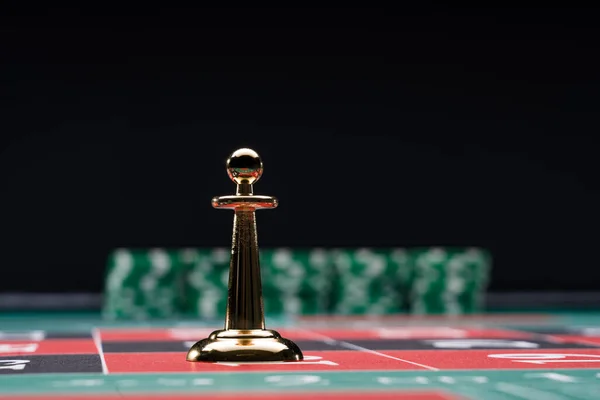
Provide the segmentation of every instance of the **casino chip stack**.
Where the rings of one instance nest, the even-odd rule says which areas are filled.
[[[303,315],[326,314],[330,307],[330,299],[332,275],[332,266],[329,254],[326,250],[318,248],[309,250],[282,248],[274,249],[261,249],[260,254],[264,304],[266,316],[281,315]]]
[[[475,248],[457,249],[434,247],[436,248],[410,249],[410,256],[414,274],[411,284],[410,295],[410,314],[465,314],[483,311],[483,297],[487,288],[491,264],[491,257],[485,250]]]
[[[181,288],[181,271],[177,254],[159,248],[148,250],[140,250],[118,249],[111,254],[108,261],[104,299],[103,316],[108,319],[134,319],[139,320],[157,318],[173,317],[177,314],[183,300]]]
[[[377,315],[407,312],[411,314],[465,314],[483,311],[483,300],[489,280],[491,257],[485,250],[474,248],[432,248],[346,249],[311,249],[265,248],[260,250],[264,310],[266,316],[331,314],[342,315]],[[133,319],[170,318],[183,316],[207,319],[217,319],[225,315],[226,309],[231,249],[227,248],[191,248],[174,250],[156,249],[118,249],[109,256],[107,268],[103,313],[106,319]]]
[[[326,313],[328,308],[329,285],[331,281],[327,252],[319,249],[307,250],[292,250],[285,248],[261,249],[260,253],[264,311],[266,316],[299,315]],[[213,249],[189,249],[181,253],[185,272],[185,314],[194,317],[214,319],[225,314],[228,291],[229,267],[231,251],[225,248]]]
[[[226,311],[230,256],[231,252],[226,248],[202,248],[200,249],[185,249],[180,253],[185,277],[184,290],[185,302],[182,310],[187,316],[209,319],[214,319],[222,317]]]
[[[414,266],[413,266],[410,252],[405,248],[392,248],[385,251],[389,265],[388,266],[388,274],[390,279],[395,282],[396,293],[395,294],[398,298],[401,312],[407,312],[410,302],[410,297],[414,276]]]
[[[332,256],[335,273],[333,292],[333,302],[332,313],[342,315],[376,315],[391,314],[401,312],[404,304],[402,288],[402,278],[407,279],[407,263],[402,263],[401,258],[398,254],[396,262],[392,262],[390,251],[386,250],[363,248],[359,249],[337,249],[332,251]]]

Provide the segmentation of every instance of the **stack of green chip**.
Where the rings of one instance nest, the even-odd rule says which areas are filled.
[[[179,253],[185,274],[184,292],[185,300],[183,311],[186,315],[209,319],[214,319],[224,316],[226,311],[230,256],[230,250],[225,248],[203,248],[199,249],[184,249]]]
[[[260,249],[261,277],[265,316],[321,314],[328,313],[331,279],[331,265],[328,251],[319,248],[308,250],[292,250],[288,248]],[[187,249],[181,252],[181,262],[185,271],[185,314],[196,317],[207,318],[215,318],[225,315],[229,275],[230,251],[224,248]]]
[[[385,251],[386,256],[387,254],[389,266],[388,264],[389,278],[395,282],[394,286],[396,291],[394,295],[398,297],[399,311],[402,312],[407,312],[409,308],[411,291],[414,278],[414,265],[413,265],[410,252],[405,248],[392,248]]]
[[[108,260],[104,298],[103,316],[108,319],[134,319],[138,320],[176,316],[183,300],[180,283],[181,275],[181,270],[177,254],[160,248],[146,250],[118,249],[111,254]]]
[[[449,248],[433,247],[435,248],[414,249],[410,251],[414,275],[412,279],[410,294],[410,313],[415,314],[465,314],[483,311],[483,297],[487,288],[491,264],[491,257],[486,251],[476,248]]]
[[[261,272],[265,316],[330,314],[349,315],[377,315],[407,312],[414,314],[463,314],[483,311],[483,300],[489,280],[491,257],[487,251],[476,248],[434,248],[342,249],[327,250],[322,248],[305,249],[267,248],[260,250]],[[229,248],[191,248],[174,250],[156,249],[118,249],[110,255],[107,268],[103,313],[107,319],[135,319],[168,318],[185,315],[196,318],[217,319],[225,315],[228,292],[230,253]]]
[[[262,249],[260,253],[264,306],[266,315],[310,315],[327,313],[329,308],[332,276],[332,266],[329,254],[326,250],[319,248],[309,250],[282,248]]]
[[[343,315],[378,315],[398,313],[402,310],[403,301],[399,277],[406,273],[407,267],[402,265],[402,272],[398,272],[400,262],[391,262],[390,251],[381,249],[359,248],[361,249],[336,249],[332,251],[332,255],[335,271],[334,287],[332,292],[333,300],[332,313]]]

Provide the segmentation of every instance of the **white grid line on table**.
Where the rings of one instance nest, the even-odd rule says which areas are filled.
[[[336,344],[346,348],[358,351],[365,352],[387,358],[402,362],[423,368],[432,371],[438,371],[441,369],[434,367],[430,366],[392,356],[378,351],[373,350],[360,346],[356,345],[352,343],[331,338],[325,335],[311,331],[307,330],[303,330],[306,334],[311,335],[318,339],[330,344]]]
[[[104,353],[102,342],[101,334],[98,328],[93,328],[91,333],[95,345],[97,349],[98,354],[100,357],[102,367],[102,371],[105,375],[109,373],[105,358]]]

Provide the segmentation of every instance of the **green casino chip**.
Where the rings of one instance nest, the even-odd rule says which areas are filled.
[[[410,251],[414,274],[410,291],[410,313],[415,314],[466,314],[479,312],[483,310],[483,302],[488,283],[491,266],[491,257],[485,250],[477,248],[450,248],[434,247],[422,249],[414,249]]]
[[[284,248],[260,249],[261,276],[264,310],[266,316],[321,314],[328,313],[331,281],[331,265],[328,252],[322,249],[299,250]],[[185,274],[185,282],[184,286],[185,300],[184,313],[189,316],[212,319],[225,315],[228,289],[230,250],[224,248],[183,249],[180,253],[180,258]]]
[[[264,306],[266,315],[311,315],[328,313],[330,306],[330,300],[332,273],[332,265],[329,253],[323,248],[306,249],[272,248],[260,250]]]
[[[405,247],[397,247],[395,248],[391,248],[384,250],[389,262],[388,271],[389,280],[390,279],[395,282],[395,289],[397,293],[395,294],[398,298],[400,312],[407,312],[409,306],[411,289],[414,278],[414,265],[413,265],[410,253]]]
[[[383,249],[359,248],[361,249],[336,249],[332,251],[332,257],[335,274],[334,284],[332,292],[333,300],[332,313],[343,315],[378,315],[399,313],[403,309],[402,280],[408,278],[408,263],[403,261],[399,252],[395,253],[396,258],[392,259],[390,250]]]
[[[162,248],[156,248],[147,250],[117,249],[109,256],[106,275],[103,310],[103,316],[108,319],[133,319],[137,320],[155,318],[167,318],[176,316],[183,300],[180,283],[181,269],[177,259],[177,255]]]
[[[198,249],[182,249],[179,254],[185,277],[183,291],[185,298],[183,313],[189,316],[210,319],[222,317],[226,311],[230,256],[230,251],[225,248],[202,248]]]

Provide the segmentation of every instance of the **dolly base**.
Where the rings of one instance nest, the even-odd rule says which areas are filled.
[[[285,361],[299,361],[303,359],[303,354],[297,345],[290,340],[283,338],[277,331],[257,329],[255,330],[219,330],[212,332],[208,338],[200,340],[191,347],[187,354],[186,360],[192,362],[262,362]]]

